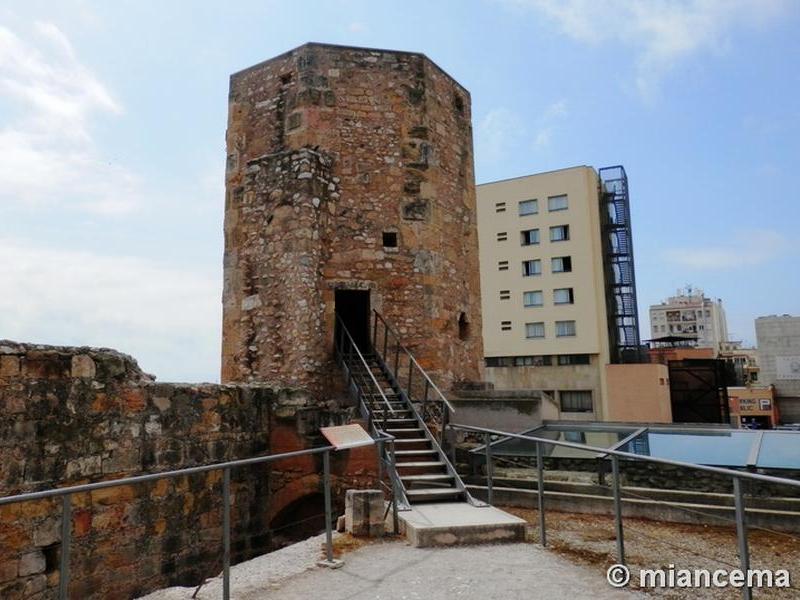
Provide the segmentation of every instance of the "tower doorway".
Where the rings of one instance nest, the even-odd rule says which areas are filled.
[[[344,324],[361,352],[366,352],[370,346],[370,290],[335,290],[335,312]],[[334,334],[338,337],[340,335],[338,318]]]

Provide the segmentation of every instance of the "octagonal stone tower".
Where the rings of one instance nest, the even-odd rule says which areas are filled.
[[[469,93],[423,54],[309,43],[231,76],[227,144],[222,381],[264,381],[307,387],[321,398],[332,384],[335,315],[340,313],[360,345],[368,342],[372,309],[378,310],[399,332],[404,343],[445,389],[457,381],[478,379],[482,353],[477,231]]]

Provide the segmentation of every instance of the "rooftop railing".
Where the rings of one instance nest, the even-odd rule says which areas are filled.
[[[545,516],[544,467],[543,460],[544,456],[543,447],[547,445],[597,453],[610,458],[612,466],[612,487],[617,562],[625,566],[625,553],[619,461],[625,459],[696,470],[731,478],[733,484],[734,504],[739,558],[742,571],[746,573],[750,568],[750,559],[744,497],[741,480],[757,481],[764,483],[800,488],[800,481],[776,476],[745,472],[725,468],[641,455],[616,449],[602,448],[579,443],[548,439],[528,434],[521,434],[459,424],[449,424],[448,428],[483,435],[485,439],[484,449],[486,464],[487,498],[490,505],[493,500],[493,479],[492,436],[508,439],[518,439],[535,445],[538,514],[540,537],[540,542],[543,546],[547,545]],[[752,589],[745,585],[742,589],[742,596],[747,600],[752,599]]]

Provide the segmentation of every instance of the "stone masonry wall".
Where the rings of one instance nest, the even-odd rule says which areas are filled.
[[[26,345],[0,341],[0,496],[299,449],[317,441],[318,426],[343,421],[348,415],[311,404],[311,395],[301,390],[260,386],[161,384],[142,372],[131,357],[109,350]],[[194,585],[221,569],[221,471],[105,489],[72,497],[71,598],[130,598],[167,585]],[[232,470],[232,558],[236,562],[267,551],[272,547],[271,520],[300,498],[321,494],[321,456],[303,457],[266,466],[262,465]],[[46,500],[0,507],[0,598],[55,598],[59,579],[61,502]],[[339,499],[344,488],[373,486],[374,465],[369,452],[333,454],[334,497]]]
[[[232,288],[241,292],[238,326],[231,335],[247,335],[239,341],[242,351],[231,358],[241,381],[283,381],[291,385],[311,386],[320,383],[315,375],[326,363],[328,349],[318,340],[323,318],[323,292],[318,274],[330,253],[330,216],[333,211],[337,187],[329,175],[330,159],[310,149],[272,154],[251,160],[246,171],[244,188],[232,197],[233,204],[239,207],[235,219],[226,221],[226,230],[234,248],[226,257],[235,267],[226,282],[226,295]],[[294,369],[286,372],[285,365],[292,365]],[[268,347],[271,352],[259,352]]]
[[[317,367],[332,357],[335,289],[369,289],[372,305],[397,327],[404,342],[447,390],[453,382],[478,379],[482,353],[478,257],[469,93],[422,54],[309,44],[232,75],[229,101],[222,381],[271,381],[303,384],[322,398],[331,388],[330,369]],[[383,247],[383,232],[397,233],[398,247]],[[297,327],[297,339],[264,330],[271,327],[287,333]],[[306,352],[287,353],[287,345],[306,345]],[[280,315],[277,306],[294,306],[296,310]]]

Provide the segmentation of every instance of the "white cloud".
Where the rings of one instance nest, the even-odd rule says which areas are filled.
[[[706,269],[726,269],[760,265],[784,254],[791,248],[789,241],[780,233],[770,230],[755,230],[739,233],[729,245],[687,247],[669,249],[664,252],[664,257],[669,261],[684,267],[701,270]]]
[[[549,146],[552,140],[554,130],[558,122],[567,117],[568,113],[566,101],[562,99],[549,105],[537,120],[537,126],[538,130],[534,138],[534,148],[541,150]]]
[[[608,42],[615,42],[633,48],[636,53],[636,87],[646,99],[654,95],[663,76],[680,62],[701,51],[723,52],[729,43],[732,32],[737,28],[761,26],[783,15],[790,5],[789,0],[503,0],[505,4],[526,9],[532,9],[556,22],[563,33],[581,42],[595,45]]]
[[[503,107],[499,107],[489,111],[479,123],[477,131],[478,143],[476,144],[480,149],[483,159],[491,162],[495,162],[501,159],[519,143],[520,139],[524,134],[524,122],[515,112]]]
[[[0,100],[17,111],[8,111],[0,127],[0,202],[38,206],[58,205],[96,213],[118,213],[131,211],[138,202],[137,178],[124,167],[112,164],[97,147],[92,137],[92,120],[101,115],[121,115],[123,108],[105,86],[78,58],[74,48],[64,33],[51,23],[36,23],[34,27],[36,43],[29,43],[7,28],[0,25]]]
[[[352,33],[364,33],[367,29],[366,25],[362,22],[351,22],[348,26],[348,31]]]
[[[523,118],[515,112],[505,107],[500,107],[490,110],[479,123],[476,132],[476,146],[481,154],[481,159],[490,162],[496,162],[505,158],[512,152],[519,150],[521,146],[530,144],[524,151],[529,151],[530,146],[537,150],[542,150],[550,145],[557,123],[568,115],[566,100],[560,100],[549,105],[535,118],[531,120],[530,127]]]
[[[220,298],[221,282],[219,273],[194,272],[165,266],[139,258],[50,249],[18,240],[0,238],[0,279],[3,283],[3,292],[0,296],[0,330],[5,338],[54,344],[110,346],[134,355],[146,370],[151,365],[164,365],[154,373],[160,378],[195,380],[216,377],[219,369],[221,306]]]

